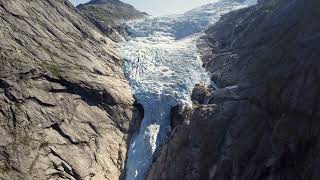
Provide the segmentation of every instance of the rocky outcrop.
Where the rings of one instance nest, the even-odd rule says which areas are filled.
[[[122,62],[116,54],[113,42],[104,36],[89,22],[77,13],[76,9],[66,0],[0,0],[0,147],[0,179],[119,179],[123,171],[126,157],[127,145],[131,127],[133,127],[135,120],[139,120],[139,111],[134,106],[134,101],[121,68]]]
[[[90,2],[83,4],[78,5],[77,7],[80,11],[83,14],[93,23],[105,34],[109,37],[116,42],[120,42],[127,34],[126,26],[123,23],[130,20],[140,19],[146,17],[147,15],[146,13],[138,11],[132,6],[128,4],[124,3],[119,0],[91,0]]]
[[[148,179],[203,179],[226,180],[320,180],[319,170],[320,166],[320,101],[319,97],[320,87],[317,81],[320,77],[319,66],[320,48],[319,21],[320,13],[319,8],[320,2],[316,0],[305,1],[301,0],[263,0],[256,6],[236,11],[223,16],[217,24],[207,30],[202,42],[199,46],[202,51],[204,64],[208,71],[212,72],[212,78],[218,86],[217,90],[198,86],[194,91],[194,108],[185,111],[179,110],[177,115],[172,116],[176,126],[167,144],[163,147],[159,156],[150,171]]]

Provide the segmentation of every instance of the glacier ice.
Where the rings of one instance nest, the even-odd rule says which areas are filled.
[[[128,23],[130,36],[128,41],[119,44],[117,49],[120,55],[124,60],[124,71],[136,99],[144,108],[144,117],[139,130],[132,139],[129,149],[126,170],[126,180],[144,180],[155,157],[154,156],[161,146],[170,132],[170,112],[173,106],[180,104],[192,106],[190,96],[195,84],[202,82],[206,84],[210,84],[210,77],[203,67],[196,46],[196,42],[204,29],[213,24],[219,19],[221,15],[233,10],[246,7],[245,3],[234,2],[229,0],[218,0],[214,3],[206,5],[187,12],[185,14],[159,17],[149,17],[143,20],[133,21]]]

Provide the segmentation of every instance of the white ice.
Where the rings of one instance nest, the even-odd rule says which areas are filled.
[[[231,2],[226,0],[222,0],[214,3],[197,8],[182,15],[178,15],[161,17],[150,17],[143,20],[131,22],[127,25],[129,26],[130,39],[126,42],[119,44],[118,49],[119,53],[125,61],[124,66],[124,70],[133,92],[138,102],[143,105],[145,114],[140,129],[133,139],[129,148],[126,170],[126,180],[144,180],[159,148],[162,145],[171,129],[170,124],[170,112],[173,106],[180,104],[192,106],[190,96],[195,84],[202,82],[206,84],[210,84],[210,77],[203,67],[196,46],[196,42],[203,31],[210,25],[218,21],[221,15],[233,10],[246,7],[244,3]]]

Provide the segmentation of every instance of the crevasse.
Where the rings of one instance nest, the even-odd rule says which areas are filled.
[[[210,84],[210,77],[202,66],[202,63],[196,48],[196,42],[201,35],[201,32],[211,24],[215,23],[221,15],[235,9],[246,7],[246,2],[242,3],[235,2],[228,0],[221,0],[214,3],[197,8],[182,15],[167,16],[161,17],[151,17],[138,21],[128,23],[130,36],[128,41],[119,44],[118,49],[119,53],[125,61],[124,66],[124,71],[137,101],[144,107],[144,117],[139,130],[133,138],[129,148],[126,169],[126,180],[144,180],[155,157],[156,152],[163,143],[171,129],[170,124],[170,112],[173,106],[180,104],[191,106],[191,101],[190,96],[195,84],[200,83]]]

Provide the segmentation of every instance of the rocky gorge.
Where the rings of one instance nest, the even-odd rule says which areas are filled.
[[[320,148],[318,119],[320,114],[319,97],[320,88],[317,82],[319,76],[320,38],[320,3],[316,0],[260,0],[256,2],[237,0],[221,0],[186,13],[180,16],[148,19],[131,24],[128,32],[132,39],[124,42],[111,32],[116,32],[114,24],[94,18],[92,14],[77,9],[66,0],[0,0],[0,179],[111,179],[141,179],[160,180],[191,179],[237,180],[320,180]],[[92,0],[95,9],[99,3],[120,3],[115,0]],[[137,15],[133,19],[146,15],[120,2],[121,7],[128,8]],[[148,159],[142,170],[133,169],[137,162],[142,162],[146,155]],[[207,82],[206,75],[211,78],[212,84]],[[146,144],[140,141],[152,142]],[[131,157],[136,154],[143,155]]]

